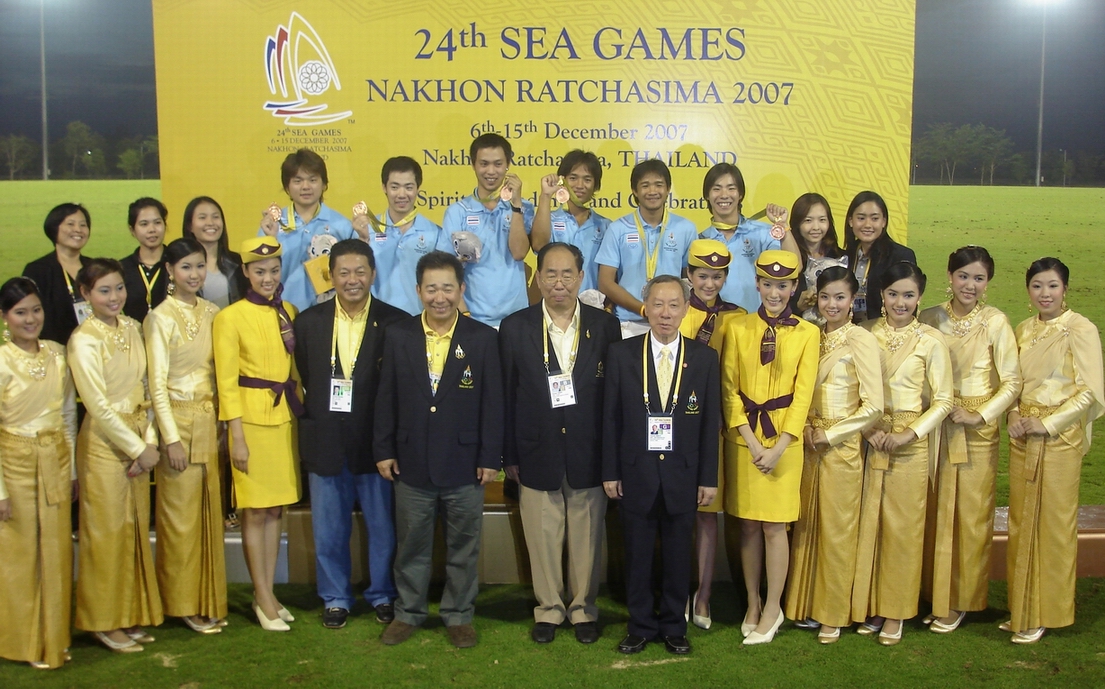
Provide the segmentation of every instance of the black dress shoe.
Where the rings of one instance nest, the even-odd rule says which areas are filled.
[[[551,643],[555,637],[557,625],[549,623],[537,622],[531,632],[531,637],[536,643],[543,644]]]
[[[349,611],[343,608],[337,607],[331,607],[324,610],[322,616],[322,622],[324,627],[331,629],[340,629],[345,626]]]
[[[643,650],[646,646],[648,642],[647,638],[638,635],[628,634],[619,644],[617,650],[624,654],[634,654]]]
[[[691,650],[691,646],[688,639],[684,636],[663,636],[666,650],[670,653],[682,655],[689,654]]]
[[[578,642],[585,644],[590,644],[596,642],[600,636],[596,622],[582,622],[574,625],[575,636]]]
[[[383,624],[390,624],[395,619],[394,608],[393,604],[389,603],[383,603],[376,606],[375,605],[376,621]]]

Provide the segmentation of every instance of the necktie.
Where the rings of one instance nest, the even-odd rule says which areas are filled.
[[[672,354],[668,347],[661,347],[660,354],[660,360],[657,365],[657,377],[658,389],[663,406],[667,407],[673,371],[672,360]]]

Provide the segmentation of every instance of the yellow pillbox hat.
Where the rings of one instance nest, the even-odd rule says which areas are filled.
[[[240,253],[243,264],[248,264],[252,262],[269,258],[278,257],[282,255],[282,247],[276,238],[267,235],[265,236],[249,238],[242,242],[240,249]]]
[[[756,272],[758,276],[770,279],[797,279],[800,271],[800,261],[798,256],[788,251],[782,250],[768,250],[761,253],[756,260]]]
[[[688,256],[688,267],[695,268],[722,269],[730,264],[732,256],[725,244],[715,239],[696,239],[690,244]]]

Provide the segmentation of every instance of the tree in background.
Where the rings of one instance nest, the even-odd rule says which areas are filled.
[[[0,156],[8,168],[9,180],[13,180],[33,163],[39,154],[39,147],[27,137],[13,134],[0,139]]]
[[[980,173],[980,184],[985,184],[987,175],[992,186],[995,169],[1011,162],[1013,143],[1005,134],[1004,130],[999,130],[980,124],[955,126],[950,123],[938,123],[929,127],[927,131],[917,142],[915,155],[918,160],[939,164],[941,184],[946,178],[949,185],[954,185],[956,171],[960,164],[977,165]]]
[[[73,121],[67,125],[66,134],[60,141],[61,147],[66,159],[70,164],[70,176],[76,178],[78,166],[85,171],[88,177],[103,176],[106,172],[106,162],[104,152],[105,141],[103,136],[97,133],[88,125],[79,121]]]

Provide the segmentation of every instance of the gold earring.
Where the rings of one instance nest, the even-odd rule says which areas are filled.
[[[978,301],[981,305],[985,305],[986,303],[988,288],[985,288],[981,296]]]
[[[886,316],[886,310],[884,305],[882,308],[881,306],[881,315],[884,319]]]
[[[171,277],[166,288],[166,295],[170,296],[174,295],[175,291],[175,282]]]
[[[11,342],[11,333],[9,329],[5,327],[2,334],[3,340],[5,342]]]
[[[1069,310],[1069,308],[1066,301],[1064,297],[1061,303],[1061,311],[1065,311]]]
[[[949,282],[949,284],[946,288],[945,292],[946,298],[950,300],[953,296],[953,290],[951,285]]]
[[[1033,304],[1030,302],[1027,307],[1029,313],[1033,313],[1035,310]]]

